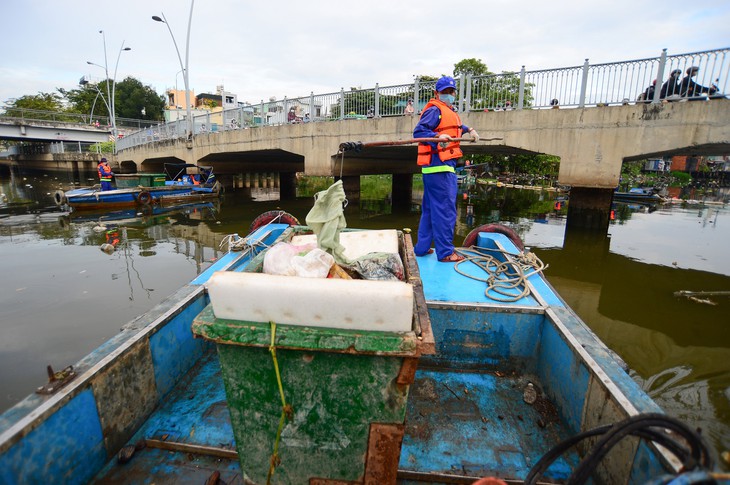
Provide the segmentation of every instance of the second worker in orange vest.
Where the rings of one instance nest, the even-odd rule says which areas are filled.
[[[417,164],[422,168],[424,191],[417,240],[414,251],[417,256],[423,256],[434,252],[430,245],[434,243],[436,256],[440,262],[456,262],[465,258],[454,252],[453,238],[457,213],[456,209],[457,179],[455,171],[456,164],[462,153],[459,142],[451,139],[460,138],[464,132],[472,135],[472,141],[478,141],[479,136],[474,129],[462,124],[459,116],[453,106],[455,100],[456,84],[452,77],[443,76],[436,82],[435,95],[425,106],[412,135],[416,138],[441,138],[444,142],[434,143],[419,143]]]

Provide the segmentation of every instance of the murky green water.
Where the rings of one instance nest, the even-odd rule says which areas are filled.
[[[550,267],[545,271],[549,281],[596,333],[630,365],[632,375],[666,411],[702,429],[718,452],[730,447],[730,297],[705,296],[696,301],[673,295],[678,291],[730,291],[730,259],[726,253],[730,236],[730,209],[719,206],[616,207],[616,218],[605,237],[565,232],[566,206],[556,210],[555,193],[477,186],[471,188],[468,200],[460,198],[456,243],[480,223],[503,222],[515,227],[525,242]],[[50,213],[0,218],[0,382],[0,411],[9,407],[46,381],[46,364],[59,368],[72,364],[115,334],[123,324],[152,307],[210,265],[222,253],[218,246],[226,234],[247,232],[252,219],[263,212],[280,207],[303,221],[313,202],[309,196],[281,203],[274,188],[251,192],[229,190],[221,202],[167,213],[145,215],[119,214],[120,220],[99,213],[85,219]],[[26,199],[30,205],[0,206],[0,214],[24,212],[22,207],[54,209],[51,195],[65,176],[17,175],[12,177],[0,174],[0,190],[14,204]],[[417,199],[411,207],[393,212],[388,201],[363,199],[359,208],[352,204],[345,210],[349,227],[417,229],[419,214]],[[116,237],[121,241],[111,256],[99,250],[100,245]]]

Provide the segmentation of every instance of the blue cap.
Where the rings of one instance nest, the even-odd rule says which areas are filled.
[[[102,157],[99,162],[100,163],[107,162],[107,159],[104,157]]]
[[[454,78],[447,76],[442,76],[436,83],[435,89],[438,93],[446,89],[451,88],[456,89],[456,84]]]

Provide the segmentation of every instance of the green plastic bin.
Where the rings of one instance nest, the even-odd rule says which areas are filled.
[[[165,186],[165,182],[166,178],[165,174],[147,173],[137,173],[133,174],[116,174],[115,177],[116,186],[119,188],[126,188],[142,186],[145,187],[154,187]]]
[[[370,483],[395,483],[403,435],[408,393],[420,355],[431,352],[430,325],[415,262],[411,252],[412,265],[404,262],[410,281],[414,281],[414,301],[413,332],[389,332],[340,329],[277,324],[274,332],[276,361],[286,402],[291,405],[291,415],[283,424],[278,447],[279,463],[271,483],[284,484],[309,484],[311,478],[344,481],[366,481]],[[256,483],[265,483],[283,409],[276,369],[270,348],[272,336],[271,324],[221,319],[216,318],[210,304],[195,318],[192,328],[194,334],[216,344],[238,453],[242,471]]]

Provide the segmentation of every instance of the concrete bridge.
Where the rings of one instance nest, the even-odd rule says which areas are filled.
[[[576,187],[611,189],[618,184],[622,162],[658,156],[684,154],[726,154],[730,152],[730,99],[714,99],[709,101],[697,101],[567,109],[545,109],[466,113],[461,117],[467,125],[475,127],[483,138],[499,138],[494,141],[461,144],[465,154],[548,154],[560,157],[559,183]],[[296,172],[312,175],[355,177],[365,174],[382,174],[409,175],[417,173],[415,145],[390,146],[364,149],[358,153],[348,152],[342,165],[338,151],[340,143],[347,141],[369,142],[410,139],[418,117],[401,116],[386,118],[258,127],[199,135],[190,141],[180,139],[155,142],[120,151],[117,157],[123,171],[156,171],[165,162],[174,160],[213,166],[217,174],[232,174],[256,172],[276,172],[285,177]]]
[[[34,142],[46,142],[50,143],[59,142],[101,143],[110,141],[110,130],[102,129],[76,122],[49,120],[26,119],[18,117],[0,117],[0,139],[17,141]]]

